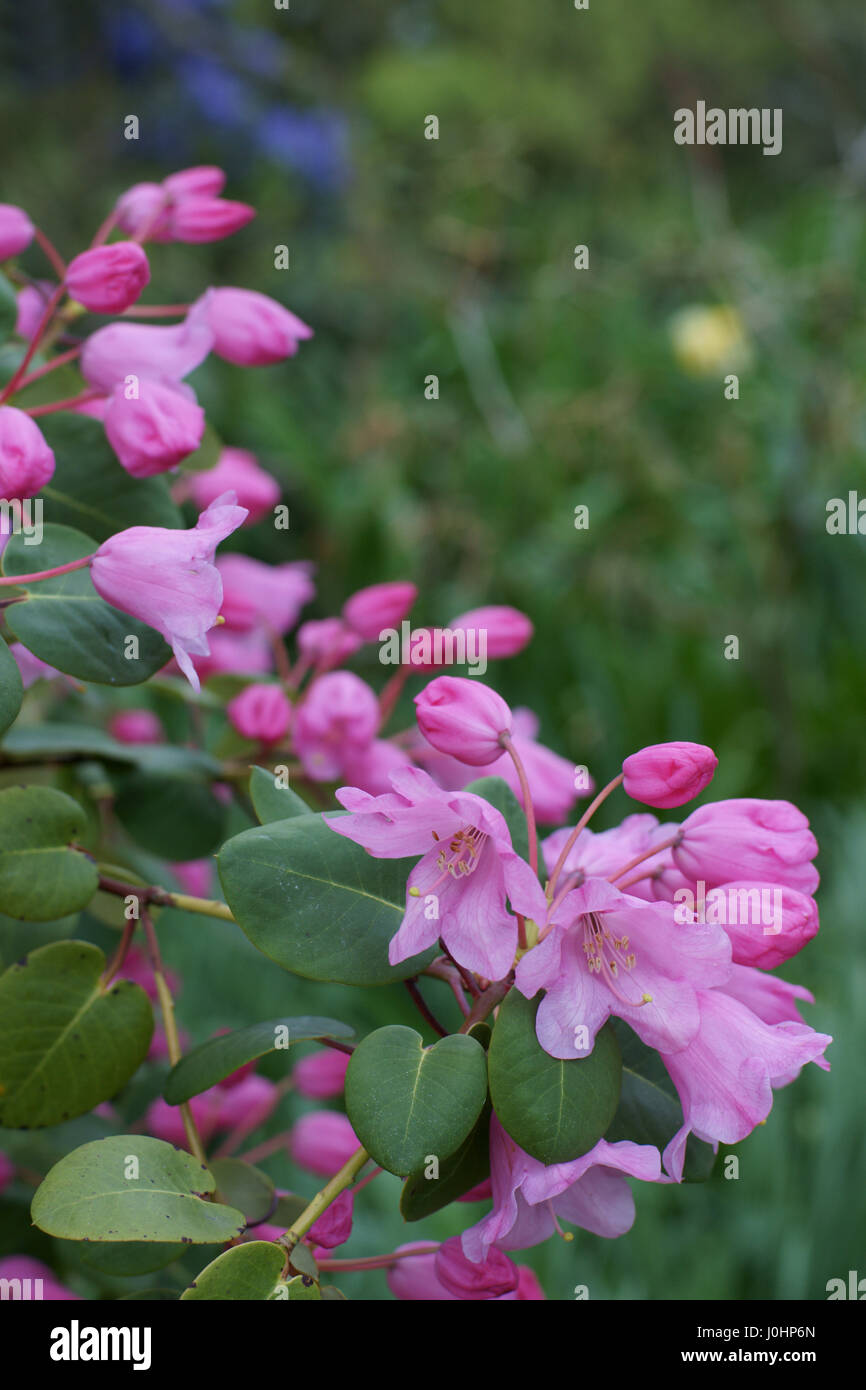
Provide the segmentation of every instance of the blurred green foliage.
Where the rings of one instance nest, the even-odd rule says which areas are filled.
[[[585,1282],[593,1298],[823,1298],[826,1281],[863,1264],[866,1200],[857,1175],[864,1035],[862,914],[866,820],[860,714],[866,675],[864,538],[826,534],[826,502],[864,485],[866,325],[866,28],[860,0],[595,1],[582,13],[565,0],[410,0],[347,5],[295,0],[287,13],[254,4],[125,5],[163,37],[131,75],[103,3],[59,7],[33,47],[45,0],[4,22],[4,200],[23,204],[68,255],[79,249],[122,189],[187,163],[219,162],[230,171],[229,195],[256,203],[259,219],[226,244],[154,249],[154,287],[160,300],[190,299],[210,282],[246,285],[281,299],[316,328],[316,337],[286,366],[245,371],[208,361],[192,380],[225,442],[250,448],[283,479],[292,512],[290,542],[259,527],[242,542],[264,558],[317,560],[320,616],[335,612],[351,589],[386,578],[414,578],[422,590],[416,618],[439,623],[480,603],[511,602],[531,614],[537,635],[524,655],[491,674],[504,696],[538,710],[545,740],[604,780],[640,745],[675,737],[711,743],[720,756],[715,795],[791,797],[813,818],[822,846],[822,936],[784,973],[817,992],[809,1022],[837,1036],[830,1076],[811,1072],[779,1097],[769,1122],[740,1147],[740,1179],[691,1188],[640,1190],[635,1229],[613,1244],[586,1235],[529,1254],[552,1299]],[[284,978],[222,925],[165,917],[165,956],[186,978],[180,1018],[194,1038],[276,1012],[316,1009],[366,1026],[415,1020],[399,991],[353,993]],[[267,26],[270,74],[244,80],[247,101],[337,112],[347,131],[349,178],[324,190],[205,113],[193,116],[177,53],[206,51],[231,73],[240,35]],[[750,349],[736,401],[724,399],[725,362],[703,377],[688,372],[672,348],[671,317],[684,306],[724,304],[738,311]],[[686,149],[673,144],[673,111],[695,103],[784,109],[784,151],[766,159],[758,147]],[[385,1176],[365,1191],[350,1252],[460,1229],[462,1207],[405,1232],[396,1214],[396,1182]],[[367,1275],[344,1280],[349,1296],[383,1297],[384,1279]],[[122,138],[128,112],[141,118],[141,150]],[[274,271],[274,245],[290,246],[290,271]],[[574,270],[574,246],[590,247],[590,269]],[[590,528],[575,530],[574,508],[589,506]],[[424,140],[427,115],[439,117],[439,140]],[[424,399],[427,375],[439,376],[439,400]],[[739,660],[724,659],[727,636],[739,637]]]

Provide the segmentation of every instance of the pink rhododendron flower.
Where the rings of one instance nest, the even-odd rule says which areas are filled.
[[[139,395],[128,399],[124,387],[118,386],[112,394],[104,418],[106,435],[121,464],[132,477],[143,478],[167,471],[199,447],[204,434],[205,413],[186,392],[156,380],[143,379],[139,384]]]
[[[268,745],[280,742],[287,735],[292,715],[292,707],[280,685],[263,683],[248,686],[228,703],[226,712],[234,728],[244,737]]]
[[[182,324],[166,326],[121,322],[110,324],[90,335],[85,341],[80,360],[82,374],[91,387],[109,395],[117,385],[126,386],[129,376],[176,384],[202,363],[212,349],[213,336],[208,319],[208,295],[193,304]]]
[[[409,612],[417,597],[417,586],[407,582],[392,582],[373,585],[358,591],[347,600],[343,607],[342,613],[346,623],[365,641],[377,641],[382,630],[396,627]]]
[[[690,1132],[712,1144],[735,1143],[746,1137],[768,1115],[772,1106],[773,1088],[793,1080],[805,1063],[819,1059],[832,1039],[796,1021],[766,1025],[750,1008],[720,988],[698,992],[700,1027],[687,1047],[661,1056],[682,1101],[684,1123],[663,1152],[664,1167],[677,1181],[681,1180],[687,1139]]]
[[[11,1255],[0,1258],[0,1281],[30,1280],[31,1297],[37,1298],[35,1280],[41,1280],[41,1299],[45,1301],[80,1301],[80,1296],[59,1282],[51,1268],[39,1260],[25,1255]]]
[[[317,1099],[329,1098],[341,1094],[344,1088],[345,1076],[351,1055],[330,1048],[323,1049],[302,1059],[293,1069],[292,1076],[296,1090],[305,1097]]]
[[[171,207],[168,219],[168,234],[171,240],[192,244],[200,244],[222,239],[241,229],[257,215],[255,209],[248,204],[216,197],[200,196],[185,196]]]
[[[37,657],[17,641],[9,646],[9,650],[19,668],[24,689],[29,689],[38,679],[52,679],[56,678],[67,679],[63,674]]]
[[[489,1259],[492,1247],[504,1250],[522,1249],[541,1243],[558,1229],[557,1218],[607,1238],[619,1237],[631,1228],[635,1215],[634,1199],[625,1175],[651,1182],[661,1180],[660,1156],[657,1147],[626,1141],[611,1144],[602,1139],[587,1153],[567,1163],[545,1165],[524,1152],[504,1129],[494,1114],[490,1126],[491,1181],[493,1192],[493,1210],[461,1235],[463,1253],[471,1262]]]
[[[711,781],[718,762],[713,750],[703,745],[685,742],[674,742],[649,746],[626,758],[623,764],[624,789],[629,796],[642,803],[664,809],[673,808],[694,799]]]
[[[703,910],[706,917],[721,921],[731,941],[733,960],[741,964],[758,966],[766,970],[774,968],[792,957],[817,933],[819,925],[817,905],[812,897],[787,886],[744,880],[720,885],[706,892]],[[689,895],[674,895],[674,902],[688,902]]]
[[[162,189],[168,192],[175,201],[181,200],[185,197],[198,196],[217,197],[222,191],[226,182],[225,172],[217,166],[195,166],[168,176],[162,181]]]
[[[259,1126],[271,1113],[279,1099],[279,1092],[275,1083],[252,1072],[243,1076],[238,1081],[230,1078],[215,1089],[220,1093],[216,1124],[219,1130],[237,1130],[246,1135]]]
[[[488,765],[500,757],[503,747],[500,736],[511,732],[512,714],[504,700],[489,687],[469,678],[442,676],[431,681],[415,699],[417,723],[421,733],[434,748],[473,766]]]
[[[146,1133],[182,1148],[186,1146],[186,1135],[180,1107],[171,1106],[160,1097],[152,1102],[145,1114],[144,1123]],[[192,1097],[189,1103],[194,1121],[204,1143],[208,1143],[216,1132],[221,1097],[217,1087],[207,1092]]]
[[[426,949],[441,937],[457,963],[494,981],[503,978],[511,967],[518,942],[516,918],[506,910],[506,897],[515,911],[533,919],[543,914],[546,905],[540,885],[528,864],[515,853],[505,820],[493,806],[473,793],[443,791],[420,768],[412,768],[390,775],[394,791],[377,797],[347,786],[337,791],[337,799],[351,814],[326,821],[332,830],[355,841],[379,859],[423,855],[408,877],[405,916],[389,947],[389,961],[394,965]]]
[[[576,1027],[585,1026],[592,1046],[597,1032],[611,1014],[623,1018],[649,1047],[671,1051],[687,1046],[699,1027],[696,989],[722,984],[731,974],[731,945],[722,927],[706,923],[678,922],[669,904],[648,902],[621,892],[604,879],[592,878],[565,895],[551,913],[552,930],[518,962],[514,982],[527,999],[545,989],[536,1018],[537,1039],[552,1057],[574,1058]]]
[[[298,1165],[317,1175],[330,1177],[339,1171],[360,1146],[360,1142],[357,1138],[347,1117],[336,1111],[323,1110],[311,1112],[300,1117],[291,1130],[288,1147],[291,1156]]]
[[[228,628],[234,631],[247,632],[260,625],[273,634],[282,635],[294,626],[301,609],[315,594],[310,563],[301,561],[272,566],[244,555],[232,553],[220,557],[217,566],[222,579],[224,592],[222,615]]]
[[[353,1210],[353,1193],[347,1189],[338,1196],[314,1223],[309,1232],[309,1239],[325,1251],[334,1249],[348,1240],[352,1232]]]
[[[28,247],[35,233],[34,225],[23,209],[15,205],[0,204],[0,262],[19,254]]]
[[[3,405],[0,409],[0,496],[7,500],[30,498],[40,491],[52,478],[55,468],[55,457],[35,421],[23,411],[13,406]]]
[[[814,1005],[815,999],[811,992],[803,986],[792,984],[762,970],[751,966],[735,964],[730,977],[721,988],[724,992],[744,1004],[766,1024],[789,1022],[805,1023],[799,1008],[798,1001]],[[816,1065],[824,1069],[829,1069],[829,1064],[823,1059],[815,1058]]]
[[[308,664],[312,664],[321,672],[341,663],[357,651],[363,643],[363,639],[337,617],[319,620],[308,620],[299,627],[295,636],[300,654]]]
[[[345,745],[343,749],[341,774],[349,784],[373,795],[378,795],[390,792],[392,788],[391,777],[394,772],[413,766],[412,760],[406,752],[388,740],[376,739],[364,747]]]
[[[275,300],[256,292],[238,288],[226,287],[210,291],[208,308],[209,320],[214,336],[214,351],[228,361],[243,366],[255,366],[273,364],[295,354],[300,341],[313,337],[313,330]]]
[[[698,808],[682,823],[680,843],[673,848],[673,857],[677,867],[691,881],[703,880],[709,887],[736,880],[752,879],[766,883],[783,884],[807,894],[814,893],[820,877],[811,862],[819,850],[805,815],[787,801],[744,798],[711,803]]]
[[[533,625],[527,616],[515,608],[503,605],[493,605],[472,610],[453,619],[447,624],[450,630],[472,630],[485,633],[486,655],[490,660],[514,656],[524,649],[532,638],[534,630]]]
[[[271,671],[275,662],[271,643],[264,633],[256,630],[242,633],[227,630],[225,625],[211,630],[208,640],[210,649],[208,653],[194,656],[194,666],[202,682],[213,674],[224,673],[245,676],[263,675]]]
[[[151,710],[144,708],[123,710],[112,715],[108,722],[108,731],[117,741],[128,744],[158,744],[164,742],[164,732],[161,722]]]
[[[516,1291],[519,1280],[517,1268],[510,1259],[495,1248],[491,1248],[482,1261],[472,1261],[467,1258],[459,1237],[451,1237],[442,1244],[436,1253],[435,1262],[436,1276],[446,1289],[461,1300],[491,1300]]]
[[[234,494],[227,493],[202,512],[194,528],[185,530],[135,526],[113,536],[99,547],[91,563],[91,575],[96,590],[107,602],[156,628],[171,646],[179,666],[195,690],[199,690],[199,679],[191,660],[191,654],[208,654],[207,631],[216,621],[222,601],[222,584],[213,560],[217,544],[239,527],[247,513],[235,504]]]
[[[438,1249],[425,1242],[412,1242],[398,1247],[396,1253],[418,1250],[425,1252],[395,1261],[386,1272],[388,1286],[397,1299],[403,1301],[461,1301],[468,1296],[451,1292],[440,1279],[437,1273],[437,1261]],[[517,1266],[517,1285],[506,1293],[488,1301],[544,1300],[545,1296],[533,1271],[525,1266]]]
[[[203,508],[228,490],[236,492],[239,505],[245,507],[249,513],[246,524],[252,524],[260,520],[278,503],[281,493],[280,485],[274,477],[261,468],[254,455],[243,449],[226,447],[221,450],[216,467],[192,475],[189,481],[190,494],[198,507]]]
[[[15,328],[15,333],[29,342],[42,318],[54,288],[50,281],[38,281],[33,284],[22,286],[17,295],[17,314]]]
[[[136,242],[120,241],[86,250],[74,258],[68,266],[65,284],[70,296],[92,312],[103,314],[119,314],[135,303],[150,279],[150,269],[146,254]]]
[[[345,671],[334,671],[318,677],[309,688],[303,701],[296,709],[293,736],[294,747],[307,775],[318,781],[333,780],[341,775],[347,749],[365,748],[372,740],[378,728],[380,718],[378,701],[372,689],[355,674]]]

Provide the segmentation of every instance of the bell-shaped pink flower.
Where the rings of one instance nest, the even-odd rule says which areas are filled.
[[[243,737],[268,745],[280,742],[288,732],[293,708],[279,684],[261,683],[248,686],[228,703],[226,712],[233,726]]]
[[[361,1145],[347,1117],[337,1111],[323,1110],[310,1112],[300,1117],[292,1128],[289,1139],[289,1152],[294,1161],[301,1167],[317,1175],[330,1177],[337,1173]]]
[[[242,524],[247,512],[236,505],[233,493],[228,493],[202,512],[194,528],[183,530],[134,526],[111,537],[99,547],[91,563],[91,576],[98,593],[110,604],[135,616],[160,632],[171,646],[180,668],[196,691],[201,687],[191,659],[191,654],[208,655],[207,631],[215,624],[222,600],[222,582],[213,561],[217,545]]]
[[[516,1291],[519,1280],[517,1266],[497,1248],[491,1247],[483,1261],[470,1261],[465,1255],[460,1237],[451,1237],[440,1246],[435,1259],[435,1270],[437,1277],[444,1287],[458,1299],[478,1301],[495,1299]]]
[[[225,238],[248,224],[256,215],[255,209],[247,204],[216,197],[194,195],[180,199],[170,209],[168,220],[168,233],[172,240],[189,244],[207,243]]]
[[[127,744],[158,744],[164,742],[165,737],[162,725],[157,716],[149,708],[124,709],[111,716],[108,722],[108,731],[119,742]]]
[[[30,244],[35,233],[34,225],[23,209],[15,205],[0,204],[0,262],[21,253]]]
[[[193,474],[189,480],[190,493],[197,506],[203,508],[227,490],[235,491],[239,502],[249,513],[247,525],[253,524],[270,512],[279,501],[281,490],[278,481],[259,465],[254,455],[243,449],[225,447],[221,451],[216,465],[211,469]]]
[[[504,605],[493,605],[472,610],[451,620],[447,626],[452,630],[473,630],[484,635],[484,649],[488,658],[495,659],[511,657],[523,650],[532,638],[534,630],[533,625],[527,616],[515,608]]]
[[[310,563],[301,561],[274,566],[238,553],[232,553],[220,557],[218,564],[224,591],[222,614],[228,629],[235,632],[249,632],[261,627],[272,634],[282,635],[294,626],[301,609],[315,594]]]
[[[65,284],[70,296],[92,312],[103,314],[119,314],[135,303],[150,279],[150,270],[147,256],[138,243],[130,241],[121,241],[88,249],[75,257],[68,266]]]
[[[34,420],[23,411],[13,406],[3,405],[0,409],[0,496],[7,501],[14,499],[22,500],[34,496],[51,480],[55,469],[55,457]]]
[[[657,808],[667,809],[681,805],[695,798],[711,782],[718,760],[712,749],[706,746],[687,742],[673,742],[649,746],[626,758],[623,764],[624,789],[629,796],[638,801]]]
[[[680,842],[672,850],[675,865],[691,882],[704,881],[709,888],[735,880],[751,879],[765,883],[784,884],[806,894],[812,894],[819,883],[819,875],[811,862],[819,850],[805,815],[787,801],[744,798],[710,803],[695,810],[682,824]]]
[[[417,586],[408,582],[388,582],[367,587],[353,594],[343,606],[342,614],[347,624],[365,641],[376,641],[384,629],[395,628],[409,612],[417,597]]]
[[[469,678],[441,676],[429,683],[415,699],[417,723],[422,734],[434,748],[473,766],[490,764],[502,755],[503,748],[501,735],[511,733],[512,713],[505,701],[488,686]]]
[[[309,688],[296,712],[293,739],[295,749],[308,776],[319,781],[333,780],[341,775],[345,756],[349,750],[363,748],[373,740],[378,728],[380,717],[378,700],[370,687],[359,677],[348,671],[334,671],[318,677]]]
[[[142,379],[136,396],[128,398],[124,386],[118,386],[112,394],[104,418],[106,436],[125,470],[135,478],[148,477],[171,469],[200,446],[205,426],[205,413],[190,394],[156,380]]]
[[[209,320],[214,336],[214,349],[218,355],[235,364],[243,366],[255,366],[273,364],[296,354],[300,341],[313,337],[313,330],[275,300],[257,292],[233,287],[212,289],[209,298]]]
[[[98,330],[86,339],[80,359],[82,374],[90,387],[108,394],[118,385],[130,386],[130,378],[149,379],[175,385],[202,363],[212,349],[213,336],[208,320],[208,293],[193,305],[182,323],[170,326],[117,322]]]
[[[301,1095],[314,1099],[325,1099],[341,1094],[344,1088],[345,1077],[350,1058],[349,1054],[327,1047],[302,1059],[293,1069],[292,1076],[295,1088]]]

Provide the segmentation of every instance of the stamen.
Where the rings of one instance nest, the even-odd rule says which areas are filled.
[[[424,890],[428,894],[434,891],[444,879],[449,876],[458,879],[471,875],[477,867],[482,849],[488,838],[486,833],[472,826],[466,826],[455,833],[450,839],[446,848],[442,848],[437,858],[437,866],[441,871],[434,883]],[[420,896],[420,889],[411,889],[412,896]],[[441,838],[433,831],[433,837],[439,843]]]
[[[548,1199],[546,1203],[552,1219],[556,1233],[566,1242],[573,1242],[575,1233],[563,1231],[560,1225],[552,1203],[552,1199]]]
[[[604,927],[602,917],[594,912],[584,915],[584,940],[582,944],[590,973],[604,977],[605,982],[619,1000],[630,1007],[639,1007],[652,1001],[652,996],[642,992],[640,999],[629,999],[618,983],[621,975],[634,969],[637,958],[634,951],[629,950],[629,940],[627,936],[615,937]]]

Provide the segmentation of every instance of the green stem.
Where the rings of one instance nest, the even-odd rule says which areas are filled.
[[[352,1184],[355,1178],[369,1158],[367,1151],[362,1146],[349,1159],[320,1192],[316,1194],[300,1216],[278,1241],[288,1250],[289,1254],[315,1223],[318,1218],[339,1195]]]
[[[153,903],[159,906],[172,907],[189,912],[213,917],[232,922],[236,920],[228,906],[221,901],[205,899],[171,891],[156,885],[139,885],[116,879],[105,872],[105,866],[97,865],[100,876],[99,881],[99,888],[103,891],[122,897],[135,896],[143,903]]]

